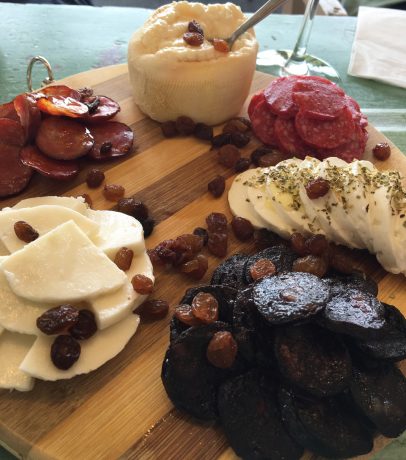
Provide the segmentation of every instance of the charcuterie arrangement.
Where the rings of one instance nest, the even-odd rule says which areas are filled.
[[[123,123],[110,121],[120,110],[119,104],[108,97],[93,95],[92,89],[86,88],[77,91],[62,84],[44,88],[37,92],[20,94],[12,101],[0,106],[0,198],[17,194],[26,188],[35,171],[48,178],[65,181],[73,179],[79,173],[80,167],[79,159],[84,157],[98,161],[120,157],[132,151],[134,135],[131,128]]]
[[[396,437],[406,429],[406,379],[393,363],[406,358],[406,321],[396,307],[377,301],[377,285],[369,278],[359,273],[345,275],[334,272],[323,278],[293,270],[297,256],[288,246],[278,243],[252,255],[235,254],[219,265],[213,273],[211,285],[194,287],[188,290],[175,309],[170,328],[170,344],[163,362],[162,379],[166,392],[176,407],[201,420],[219,421],[235,453],[243,458],[300,459],[304,448],[329,458],[350,457],[367,453],[372,449],[374,433],[379,432],[389,437]],[[264,265],[273,266],[266,276],[256,277]]]

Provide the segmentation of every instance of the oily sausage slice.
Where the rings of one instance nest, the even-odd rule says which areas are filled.
[[[258,102],[251,117],[252,128],[256,136],[265,144],[273,146],[276,146],[276,139],[274,131],[274,126],[276,117],[270,110],[266,101]]]
[[[41,122],[41,113],[37,106],[34,98],[29,94],[24,93],[17,96],[13,101],[15,110],[18,115],[21,125],[24,131],[25,139],[26,142],[30,142],[34,140],[40,124]]]
[[[36,170],[43,176],[59,180],[69,180],[75,177],[79,171],[79,164],[75,161],[64,161],[51,159],[45,155],[35,146],[31,145],[27,145],[20,151],[20,157],[23,164]]]
[[[88,113],[83,118],[89,123],[97,123],[108,120],[113,117],[121,110],[119,104],[113,100],[107,97],[103,96],[91,96],[82,98],[82,102],[88,107]]]
[[[251,118],[254,111],[257,105],[261,102],[265,101],[265,99],[264,92],[262,91],[255,93],[252,97],[247,110],[248,112],[249,117]]]
[[[20,160],[19,153],[21,147],[4,143],[0,143],[0,196],[1,198],[17,194],[23,190],[28,184],[34,171],[29,167],[23,164]]]
[[[51,115],[61,116],[65,116],[73,118],[78,118],[88,114],[88,107],[81,102],[71,97],[55,96],[47,96],[41,97],[37,100],[37,106],[42,112],[47,113]]]
[[[16,111],[15,110],[13,101],[0,105],[0,118],[7,118],[11,119],[15,121],[19,121],[19,118]]]
[[[293,118],[288,119],[277,116],[274,126],[275,132],[275,136],[279,145],[279,146],[282,151],[295,156],[299,158],[304,159],[306,155],[312,155],[312,148],[305,144],[298,134],[295,126],[295,122]]]
[[[288,77],[281,77],[273,81],[264,91],[264,95],[271,111],[276,115],[286,118],[294,117],[298,111],[298,107],[292,98],[292,89],[300,77],[292,76]]]
[[[67,86],[63,85],[52,85],[54,86],[49,86],[41,89],[38,93],[38,94],[42,94],[46,96],[54,96],[69,97],[79,101],[81,100],[81,96],[80,92],[73,89]]]
[[[88,156],[96,160],[106,160],[119,157],[130,153],[133,145],[134,135],[130,127],[122,123],[110,121],[111,122],[104,122],[89,126],[90,133],[94,138],[94,147],[89,151]]]
[[[94,140],[88,129],[83,125],[71,119],[62,117],[47,117],[41,124],[36,137],[36,144],[44,154],[52,158],[60,160],[70,160],[78,158],[85,155],[93,146]]]
[[[13,146],[22,147],[25,142],[25,138],[23,129],[19,121],[16,121],[12,119],[6,118],[0,118],[0,143],[9,145]]]

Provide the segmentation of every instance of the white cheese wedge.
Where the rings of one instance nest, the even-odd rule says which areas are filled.
[[[18,221],[24,221],[31,225],[41,236],[45,235],[49,231],[70,220],[74,221],[81,229],[85,234],[92,238],[98,233],[99,227],[97,223],[70,208],[53,205],[42,205],[30,208],[3,210],[0,214],[0,238],[8,250],[12,253],[24,247],[26,243],[17,237],[14,230],[14,224]]]
[[[54,205],[69,208],[84,215],[87,213],[88,207],[83,197],[75,197],[53,196],[46,196],[44,197],[36,197],[24,199],[22,200],[12,207],[12,209],[18,209],[36,207],[42,205]]]
[[[112,293],[106,294],[93,299],[89,303],[91,309],[95,315],[96,320],[99,329],[104,329],[120,321],[127,316],[145,300],[148,296],[139,294],[135,292],[131,283],[132,278],[137,274],[141,274],[148,277],[154,281],[153,268],[149,256],[144,252],[134,257],[130,269],[126,272],[127,280],[123,287]]]
[[[118,289],[123,286],[127,278],[123,272],[99,249],[92,242],[78,226],[72,220],[52,230],[8,257],[0,267],[4,272],[12,290],[17,295],[35,302],[62,303],[86,300]]]
[[[45,311],[53,306],[42,304],[44,303],[35,303],[21,297],[15,295],[11,289],[7,280],[2,270],[0,270],[0,325],[5,329],[23,334],[38,335],[40,332],[36,325],[37,318]],[[0,265],[8,258],[6,257],[0,257]]]
[[[113,260],[116,254],[120,248],[125,247],[132,249],[135,255],[145,250],[145,244],[143,236],[143,228],[139,221],[128,215],[119,212],[109,211],[95,211],[89,209],[87,214],[90,219],[97,223],[99,227],[99,232],[93,241],[107,256]]]
[[[20,365],[31,348],[35,340],[35,336],[15,333],[7,331],[3,331],[0,336],[0,388],[7,389],[15,389],[21,391],[28,391],[32,389],[34,385],[34,378],[19,368]]]
[[[78,375],[90,372],[98,368],[118,354],[125,346],[136,331],[139,323],[139,315],[130,314],[122,321],[102,331],[98,331],[94,336],[87,340],[80,341],[81,349],[81,353],[79,359],[72,367],[67,370],[61,370],[55,367],[50,358],[50,350],[55,337],[52,337],[43,335],[38,337],[20,365],[20,369],[33,377],[40,379],[53,381],[61,379],[68,379]]]
[[[0,256],[5,256],[10,254],[10,250],[9,252],[8,250],[2,241],[0,239]]]

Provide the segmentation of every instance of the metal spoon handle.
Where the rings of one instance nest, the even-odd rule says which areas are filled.
[[[262,20],[266,17],[273,11],[288,0],[269,0],[240,26],[231,36],[228,41],[230,49],[237,38],[242,34]]]

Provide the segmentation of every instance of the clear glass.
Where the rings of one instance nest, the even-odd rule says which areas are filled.
[[[311,75],[324,77],[337,83],[341,81],[339,74],[329,63],[317,57],[307,54],[307,48],[316,11],[318,6],[319,0],[310,0],[307,4],[304,14],[299,34],[293,50],[268,50],[259,53],[257,59],[257,69],[264,72],[278,76],[297,75]]]

